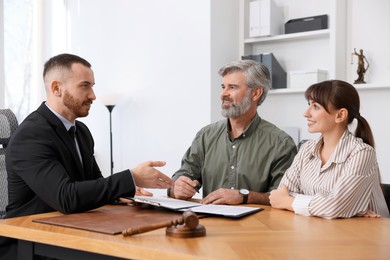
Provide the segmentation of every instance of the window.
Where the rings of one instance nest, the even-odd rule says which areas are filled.
[[[36,88],[32,87],[35,85],[34,59],[36,55],[34,51],[37,39],[36,34],[36,26],[34,22],[34,6],[37,1],[31,0],[4,0],[4,60],[5,82],[5,106],[13,110],[19,121],[32,111],[32,107],[36,105]]]
[[[30,113],[35,110],[40,103],[45,99],[44,87],[42,77],[43,63],[50,57],[66,50],[66,41],[67,37],[66,28],[66,0],[53,0],[47,1],[25,0],[3,0],[4,20],[4,49],[5,93],[4,102],[6,107],[12,109],[20,122]]]

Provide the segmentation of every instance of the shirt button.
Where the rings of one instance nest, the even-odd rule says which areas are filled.
[[[231,169],[234,169],[236,167],[232,166],[231,165]]]
[[[237,147],[234,145],[231,147],[234,149]]]

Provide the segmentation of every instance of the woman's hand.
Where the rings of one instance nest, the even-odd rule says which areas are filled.
[[[371,210],[366,210],[368,211],[362,214],[359,214],[358,216],[370,218],[380,218],[381,216],[375,212]]]
[[[290,196],[287,188],[285,185],[281,185],[276,189],[270,192],[269,200],[272,207],[280,209],[286,209],[292,211],[293,211],[292,204],[294,200],[294,197]]]

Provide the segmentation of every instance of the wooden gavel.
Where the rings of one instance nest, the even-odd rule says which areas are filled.
[[[185,227],[190,230],[195,230],[199,224],[199,220],[197,215],[193,212],[188,210],[189,211],[185,211],[180,219],[175,219],[170,221],[154,224],[137,227],[129,228],[123,231],[122,230],[122,235],[125,236],[131,236],[133,235],[147,232],[161,228],[175,226],[184,224],[184,228]]]

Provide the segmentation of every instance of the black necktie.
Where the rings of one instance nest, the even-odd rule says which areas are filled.
[[[75,134],[76,130],[75,126],[73,126],[69,128],[68,132],[70,136],[74,139],[75,138]]]
[[[78,154],[78,158],[79,156],[81,163],[82,161],[82,159],[81,154],[79,150],[78,143],[77,145],[77,140],[75,138],[76,132],[76,128],[77,127],[73,126],[69,128],[68,133],[72,138],[73,142],[73,144]]]

